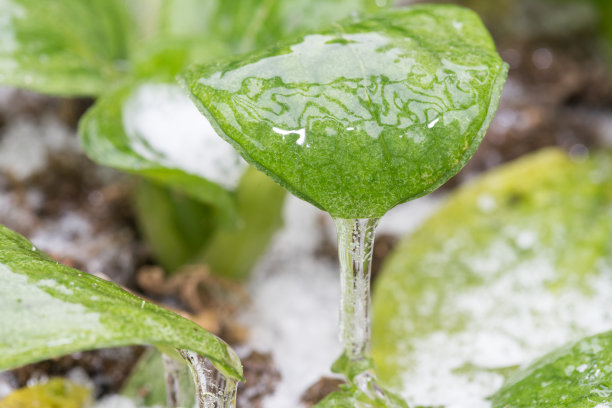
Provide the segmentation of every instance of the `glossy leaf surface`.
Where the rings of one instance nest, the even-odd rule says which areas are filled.
[[[612,407],[612,348],[612,332],[608,332],[586,338],[570,346],[564,347],[547,355],[528,367],[513,375],[492,398],[492,408],[553,408],[557,407],[574,408],[607,408]]]
[[[0,0],[0,83],[31,89],[40,92],[65,95],[96,95],[108,88],[110,82],[121,76],[125,68],[129,45],[132,39],[131,20],[122,0],[56,0],[50,1],[28,0]]]
[[[504,379],[522,365],[568,342],[609,329],[612,322],[612,241],[612,156],[603,153],[576,163],[560,150],[547,150],[524,158],[485,175],[462,187],[446,199],[439,210],[415,232],[401,241],[387,259],[373,292],[373,352],[379,376],[384,383],[402,390],[411,404],[432,406],[456,404],[479,407],[500,387]]]
[[[128,293],[115,284],[57,263],[39,251],[26,239],[0,225],[0,311],[0,371],[52,357],[82,350],[136,344],[153,344],[158,346],[191,350],[209,358],[219,370],[233,378],[241,378],[242,368],[238,358],[228,345],[196,324],[171,312]]]
[[[424,5],[389,12],[364,20],[348,21],[316,34],[308,35],[291,44],[244,58],[240,61],[221,66],[195,67],[182,74],[182,80],[201,110],[209,119],[219,134],[234,145],[247,161],[257,166],[294,194],[340,218],[360,218],[380,216],[395,205],[432,191],[457,172],[471,156],[482,138],[495,111],[507,71],[486,30],[476,15],[465,9],[453,6]]]

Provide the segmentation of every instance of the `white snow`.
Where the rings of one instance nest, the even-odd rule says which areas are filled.
[[[160,162],[169,167],[183,170],[188,173],[200,176],[208,180],[219,184],[229,190],[235,189],[247,165],[231,145],[218,136],[207,119],[199,112],[195,106],[178,86],[165,84],[147,84],[138,88],[125,103],[123,110],[124,127],[131,141],[131,147],[145,159]]]
[[[71,131],[54,117],[45,115],[39,122],[23,117],[9,123],[0,140],[0,170],[9,173],[18,180],[23,180],[45,169],[47,164],[47,158],[50,153],[63,150],[78,151],[78,142]]]

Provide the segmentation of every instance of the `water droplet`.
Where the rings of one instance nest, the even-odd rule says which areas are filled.
[[[428,128],[432,128],[439,122],[440,118],[439,117],[430,122],[427,126]]]

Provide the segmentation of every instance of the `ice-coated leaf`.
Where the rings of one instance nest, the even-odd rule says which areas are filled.
[[[124,68],[132,35],[131,28],[131,20],[122,0],[54,0],[50,1],[32,0],[0,0],[0,83],[23,87],[40,92],[65,95],[96,95],[108,88],[110,82],[120,75]]]
[[[0,314],[0,370],[12,368],[59,355],[89,349],[137,344],[151,344],[165,348],[171,347],[190,350],[209,358],[221,372],[233,378],[241,379],[242,369],[240,361],[232,349],[224,342],[194,323],[167,310],[128,293],[115,284],[73,269],[58,263],[39,251],[27,239],[0,225]]]
[[[526,368],[514,374],[492,398],[492,408],[554,408],[558,407],[571,408],[612,408],[612,332],[606,332],[583,339],[572,345],[564,347],[550,353]]]
[[[122,87],[100,98],[94,107],[90,109],[81,121],[79,130],[83,147],[88,155],[100,164],[145,176],[159,182],[171,185],[182,190],[200,201],[211,204],[227,213],[231,213],[236,208],[230,193],[236,188],[247,165],[229,144],[219,137],[206,119],[202,117],[177,85],[147,82]]]
[[[222,137],[231,142],[247,161],[257,166],[293,193],[338,217],[347,218],[381,216],[393,206],[432,191],[458,171],[470,157],[480,142],[496,109],[507,70],[486,30],[477,16],[469,10],[453,6],[424,5],[390,11],[362,20],[348,20],[284,46],[249,56],[235,62],[219,66],[195,67],[181,74],[181,79],[198,106]]]
[[[402,390],[411,404],[432,406],[457,404],[474,407],[488,406],[487,398],[500,387],[505,377],[522,365],[568,342],[609,329],[612,324],[612,210],[612,155],[600,154],[577,163],[560,150],[546,150],[500,168],[461,188],[446,199],[439,210],[415,232],[401,241],[387,259],[373,292],[373,353],[379,376],[384,383]]]

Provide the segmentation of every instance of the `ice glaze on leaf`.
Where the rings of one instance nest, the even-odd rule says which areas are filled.
[[[52,357],[82,350],[136,344],[145,344],[191,350],[209,358],[221,372],[233,378],[240,379],[243,372],[240,361],[232,349],[224,342],[194,323],[169,311],[128,293],[115,284],[73,269],[58,263],[39,251],[27,240],[4,226],[0,226],[0,312],[0,371]]]
[[[101,164],[145,176],[159,182],[181,189],[194,198],[220,209],[231,218],[236,207],[230,193],[236,188],[247,165],[229,144],[219,138],[206,119],[201,116],[177,86],[165,83],[138,83],[120,88],[100,98],[94,107],[90,109],[81,121],[79,131],[83,147],[90,158]]]
[[[571,408],[608,408],[612,406],[612,332],[606,332],[582,340],[573,345],[564,347],[549,354],[512,376],[492,398],[492,408],[554,408],[558,407]]]
[[[233,144],[247,161],[257,166],[293,193],[338,217],[347,218],[381,216],[393,206],[432,191],[457,172],[471,156],[484,135],[496,108],[507,70],[486,30],[477,16],[468,10],[454,6],[424,5],[387,12],[364,20],[346,21],[282,47],[253,55],[223,66],[195,67],[181,74],[181,79],[202,111],[221,135]]]
[[[54,0],[50,1],[30,0],[0,0],[0,83],[23,87],[40,92],[65,95],[96,95],[106,89],[113,78],[117,77],[124,68],[132,35],[130,18],[122,0]]]

